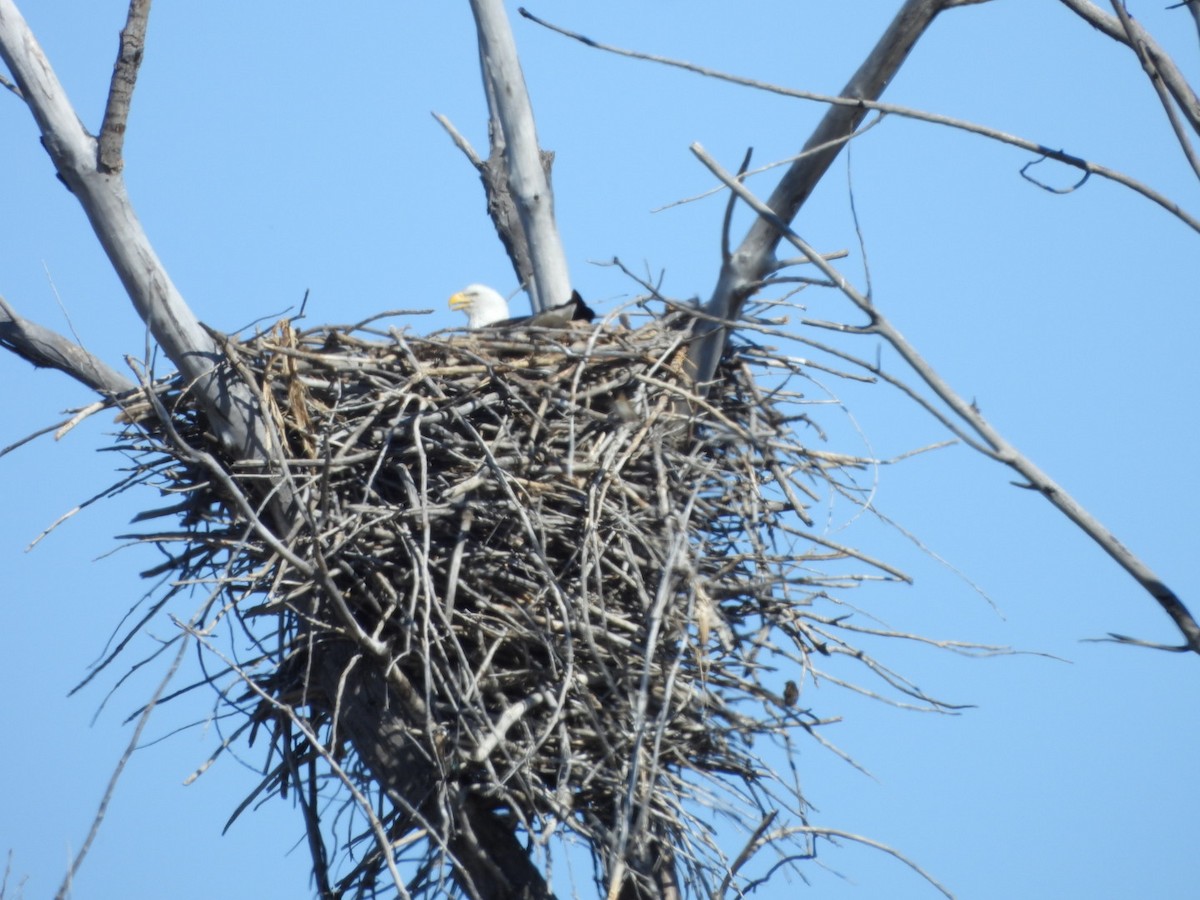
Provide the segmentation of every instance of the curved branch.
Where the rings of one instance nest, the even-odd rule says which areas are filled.
[[[1152,570],[1127,548],[1061,486],[1010,443],[982,416],[977,408],[954,391],[871,301],[857,290],[765,204],[707,154],[699,144],[692,144],[692,151],[705,166],[822,271],[869,320],[862,332],[876,334],[888,342],[938,397],[988,445],[994,457],[1021,475],[1031,489],[1036,490],[1094,541],[1149,593],[1172,619],[1184,637],[1187,649],[1200,654],[1200,626],[1182,601]]]
[[[602,43],[539,19],[528,12],[522,12],[526,17],[550,29],[594,48],[626,57],[658,63],[735,84],[789,97],[837,106],[856,107],[960,130],[1025,150],[1112,181],[1132,190],[1159,206],[1195,231],[1200,232],[1200,219],[1190,214],[1171,199],[1123,173],[1040,143],[976,123],[900,105],[871,100],[829,95],[794,89],[750,78],[735,75],[684,61],[625,49]],[[840,145],[852,138],[854,133],[840,137],[826,146]],[[963,5],[973,5],[973,0],[946,3],[946,8]],[[794,157],[798,161],[810,154],[802,153]]]
[[[1059,0],[1067,7],[1085,21],[1111,38],[1128,46],[1136,52],[1140,45],[1193,130],[1200,134],[1200,100],[1171,57],[1137,21],[1130,19],[1128,31],[1118,18],[1107,14],[1088,0]],[[1194,15],[1198,15],[1195,6],[1189,6]]]

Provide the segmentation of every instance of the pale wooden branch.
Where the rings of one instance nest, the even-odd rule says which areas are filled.
[[[40,129],[44,145],[61,179],[78,199],[140,317],[187,382],[194,384],[202,397],[214,434],[232,451],[248,459],[267,459],[265,438],[257,408],[247,389],[231,378],[227,369],[221,366],[222,352],[208,335],[171,280],[135,214],[120,174],[100,171],[97,140],[84,129],[52,67],[13,0],[0,0],[0,57],[12,73]]]
[[[123,147],[132,95],[145,49],[145,37],[149,13],[152,0],[131,0],[125,26],[121,33],[118,57],[115,63],[99,139],[99,170],[106,173],[117,173],[123,169]]]
[[[1107,14],[1089,0],[1059,0],[1085,21],[1111,38],[1132,48],[1140,44],[1162,79],[1163,83],[1174,99],[1178,108],[1196,133],[1200,135],[1200,100],[1186,78],[1170,56],[1136,20],[1130,20],[1128,31],[1118,18]],[[1200,28],[1200,16],[1193,2],[1188,7],[1196,18]]]
[[[1163,74],[1149,52],[1145,43],[1138,35],[1139,30],[1129,15],[1122,0],[1112,0],[1112,4],[1127,38],[1126,42],[1133,50],[1158,97],[1182,151],[1197,177],[1200,177],[1200,162],[1183,127],[1164,81]]]
[[[500,123],[504,144],[508,187],[513,197],[528,247],[533,277],[526,286],[535,313],[570,300],[572,289],[566,258],[554,218],[553,199],[538,143],[533,113],[510,26],[501,0],[470,0],[477,27],[482,73],[492,114]]]
[[[434,116],[478,172],[485,191],[488,214],[513,267],[519,285],[527,286],[535,281],[529,245],[515,201],[509,187],[505,149],[502,131],[493,117],[489,124],[491,147],[488,158],[484,160],[446,117],[435,112]],[[554,153],[548,151],[539,151],[543,171],[549,185]]]
[[[807,155],[789,167],[766,203],[783,222],[791,221],[842,149],[841,139],[853,134],[868,111],[865,105],[831,105],[804,146],[805,151],[822,145],[827,148]],[[866,59],[844,87],[840,96],[853,100],[877,100],[907,58],[910,51],[943,7],[943,0],[907,0]],[[782,232],[762,217],[757,218],[733,255],[723,262],[716,286],[705,308],[711,315],[736,322],[747,299],[754,293],[755,287],[770,270]],[[697,330],[698,338],[689,349],[689,361],[695,381],[704,385],[712,379],[730,333],[728,326],[700,323]]]
[[[1131,552],[1100,522],[1085,509],[1060,485],[1025,456],[983,417],[976,406],[954,391],[867,297],[863,295],[788,226],[776,213],[708,155],[699,144],[692,144],[692,151],[709,170],[773,227],[838,286],[841,291],[869,320],[860,332],[878,335],[890,344],[921,379],[990,449],[990,455],[1020,474],[1031,489],[1037,491],[1095,542],[1146,590],[1171,618],[1184,637],[1187,649],[1200,654],[1200,626],[1183,602],[1142,560]]]
[[[69,375],[97,392],[113,395],[133,390],[136,386],[133,382],[81,347],[64,336],[20,316],[4,299],[0,296],[0,345],[37,367],[54,368]]]

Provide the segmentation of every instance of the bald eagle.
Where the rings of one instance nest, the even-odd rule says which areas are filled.
[[[567,302],[528,316],[510,318],[507,300],[492,288],[479,284],[472,284],[450,297],[449,308],[464,311],[468,317],[467,329],[474,330],[487,327],[500,327],[504,328],[528,326],[545,327],[562,327],[573,321],[591,322],[594,318],[594,312],[583,300],[577,291],[573,291],[571,298]]]

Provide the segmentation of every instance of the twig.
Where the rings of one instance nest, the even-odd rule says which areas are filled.
[[[99,831],[123,771],[138,746],[142,734],[163,692],[178,670],[189,645],[187,640],[183,640],[175,657],[138,719],[137,724],[124,752],[114,769],[105,792],[86,838],[70,867],[56,895],[56,900],[66,900],[70,895],[73,881]]]

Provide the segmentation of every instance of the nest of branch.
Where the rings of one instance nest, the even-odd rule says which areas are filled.
[[[225,460],[183,384],[160,386],[153,394],[158,417],[131,408],[120,446],[134,456],[136,475],[176,497],[164,512],[182,517],[182,529],[140,536],[163,546],[175,585],[208,585],[210,599],[188,628],[225,662],[213,679],[253,740],[269,737],[270,756],[260,790],[291,792],[306,814],[319,888],[330,895],[370,891],[405,861],[410,894],[443,892],[447,874],[469,895],[483,878],[520,882],[530,864],[544,873],[550,834],[566,834],[587,843],[605,894],[658,895],[677,877],[687,893],[709,896],[767,842],[763,818],[783,804],[802,817],[802,800],[753,753],[753,738],[820,724],[796,697],[811,655],[844,650],[827,590],[854,580],[829,572],[846,552],[812,537],[805,508],[848,461],[806,449],[791,380],[800,367],[787,358],[747,345],[732,350],[706,400],[694,395],[682,374],[689,320],[669,315],[638,327],[416,337],[398,331],[277,328],[229,347],[232,367],[258,392],[277,441],[270,462],[258,468]],[[714,809],[744,822],[749,844],[723,848],[713,827]],[[229,623],[237,651],[217,650],[210,634]]]

